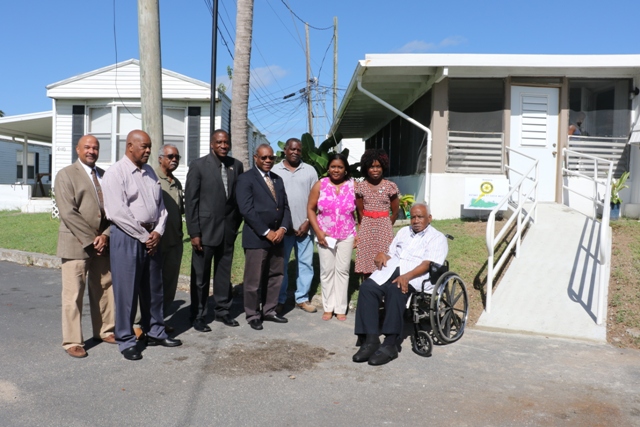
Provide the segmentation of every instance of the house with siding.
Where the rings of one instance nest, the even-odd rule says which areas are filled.
[[[582,202],[562,188],[575,184],[570,177],[563,176],[562,148],[568,148],[614,161],[614,176],[631,169],[630,189],[623,192],[625,216],[640,216],[640,151],[633,135],[640,132],[638,121],[640,114],[640,55],[505,55],[483,54],[373,54],[358,62],[332,127],[332,133],[339,132],[345,138],[362,138],[367,147],[385,148],[390,158],[390,178],[398,184],[402,193],[414,194],[418,200],[428,200],[435,218],[454,218],[471,214],[465,207],[465,183],[471,178],[501,180],[513,183],[521,177],[505,169],[506,163],[515,168],[531,161],[522,156],[508,155],[505,147],[511,147],[539,162],[538,200],[543,201],[573,203],[578,205]],[[569,169],[593,174],[594,164],[568,164]]]
[[[76,160],[75,144],[83,134],[92,134],[98,138],[101,148],[98,166],[106,168],[124,155],[126,135],[132,130],[141,128],[140,63],[135,58],[63,80],[47,86],[47,96],[52,98],[53,108],[52,140],[53,146],[53,174]],[[185,184],[189,162],[209,153],[210,117],[210,84],[168,70],[162,69],[164,142],[176,145],[182,155],[181,165],[174,174]],[[221,92],[217,92],[215,122],[213,128],[230,130],[230,98]],[[262,143],[269,142],[250,122],[249,127],[249,153]]]
[[[28,210],[29,201],[33,198],[43,198],[44,206],[50,201],[49,196],[51,185],[52,150],[51,141],[51,130],[52,116],[51,112],[42,112],[21,115],[0,117],[0,209],[21,209]]]

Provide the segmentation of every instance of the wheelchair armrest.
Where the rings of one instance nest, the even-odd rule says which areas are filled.
[[[449,264],[446,259],[442,265],[440,265],[435,263],[431,263],[429,269],[429,280],[431,284],[435,285],[440,277],[445,273],[449,271]],[[424,289],[424,282],[423,287]]]

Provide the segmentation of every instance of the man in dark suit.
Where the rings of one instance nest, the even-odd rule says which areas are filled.
[[[188,233],[191,239],[192,249],[191,281],[190,285],[191,303],[191,319],[195,330],[203,332],[211,331],[205,320],[207,313],[207,303],[211,273],[211,263],[214,262],[214,278],[213,293],[216,319],[228,326],[238,326],[238,322],[228,315],[232,300],[231,269],[236,236],[241,220],[236,201],[236,184],[238,177],[243,171],[242,163],[228,155],[231,145],[228,133],[223,130],[215,130],[211,137],[210,143],[211,153],[192,162],[187,175],[185,191],[185,213]]]
[[[267,144],[261,144],[256,150],[254,157],[255,167],[238,177],[237,192],[238,206],[244,220],[242,243],[245,250],[244,293],[244,307],[247,320],[254,330],[263,330],[262,320],[286,324],[287,319],[278,315],[275,310],[278,302],[278,297],[283,276],[283,239],[286,231],[293,226],[284,185],[280,176],[270,172],[275,160],[272,148]],[[262,315],[259,309],[262,302]]]
[[[61,220],[59,228],[57,254],[62,260],[62,325],[63,347],[70,356],[79,358],[87,356],[84,346],[81,323],[84,292],[87,282],[94,339],[115,344],[114,327],[114,301],[108,249],[109,243],[109,224],[103,208],[102,188],[100,184],[104,171],[94,166],[99,156],[99,142],[94,136],[84,135],[78,142],[76,149],[78,160],[58,172],[55,180],[56,202]]]

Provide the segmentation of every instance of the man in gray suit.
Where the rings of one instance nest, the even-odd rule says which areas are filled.
[[[88,277],[88,290],[94,339],[115,345],[114,328],[114,302],[108,249],[109,243],[109,224],[104,211],[101,182],[104,171],[94,166],[99,156],[99,142],[94,136],[84,135],[78,142],[76,149],[78,160],[57,173],[55,181],[56,203],[59,210],[60,221],[57,254],[62,260],[62,323],[63,347],[71,357],[81,358],[87,356],[84,346],[81,322],[84,292]]]
[[[228,133],[223,130],[215,130],[211,137],[210,144],[211,152],[207,155],[191,162],[187,176],[185,192],[185,213],[187,229],[191,239],[192,249],[191,282],[191,320],[195,329],[202,332],[212,331],[206,321],[212,260],[214,264],[214,280],[213,291],[216,319],[228,326],[239,326],[238,322],[228,314],[232,302],[231,269],[234,249],[234,245],[241,219],[237,204],[235,192],[237,178],[243,171],[242,163],[228,155],[231,145]]]

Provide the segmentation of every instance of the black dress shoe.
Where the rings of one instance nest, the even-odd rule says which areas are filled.
[[[147,346],[155,346],[172,347],[176,347],[182,345],[181,341],[177,339],[168,338],[162,339],[155,338],[148,336],[147,337]]]
[[[269,321],[279,323],[288,323],[288,319],[285,318],[277,315],[278,314],[275,314],[271,315],[267,315],[263,317],[264,322],[265,321]]]
[[[380,342],[374,343],[363,343],[357,353],[353,355],[352,360],[357,363],[362,363],[368,361],[371,356],[377,351],[380,346]]]
[[[132,346],[122,351],[122,353],[125,359],[130,360],[138,360],[142,359],[142,355],[135,346]]]
[[[262,321],[258,319],[254,319],[249,321],[249,325],[250,325],[252,329],[257,330],[263,330]]]
[[[198,331],[203,332],[210,332],[211,328],[201,319],[198,319],[193,322],[193,328]]]
[[[239,323],[234,319],[227,314],[225,315],[216,317],[216,321],[217,321],[221,322],[227,326],[234,327],[239,326]]]
[[[371,365],[376,366],[385,364],[397,358],[399,354],[395,345],[389,346],[384,346],[380,346],[378,350],[374,354],[369,357],[368,364]]]

